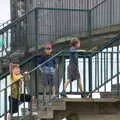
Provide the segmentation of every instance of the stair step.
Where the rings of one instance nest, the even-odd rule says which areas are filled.
[[[21,117],[23,116],[19,116],[15,117],[11,117],[13,118],[10,120],[35,120],[37,119],[33,116],[29,116]]]
[[[32,104],[32,112],[36,112],[37,110],[37,105],[36,104]]]
[[[57,100],[53,102],[52,105],[50,105],[40,106],[38,114],[39,119],[53,119],[54,115],[54,110],[56,110],[61,111],[66,109],[66,105],[65,102],[64,102],[60,100]]]
[[[54,110],[52,111],[57,110],[65,110],[66,108],[66,106],[64,105],[46,105],[48,106],[44,106],[42,109],[43,109]],[[39,109],[41,110],[41,108]]]
[[[48,111],[44,110],[45,111],[41,110],[38,112],[38,118],[41,119],[53,119],[54,115],[53,111],[51,110],[46,110]]]
[[[115,94],[111,92],[101,92],[100,94],[102,99],[103,98],[114,98],[118,97],[117,94]]]
[[[115,84],[111,86],[111,91],[116,90],[119,88],[120,90],[120,84]]]
[[[60,100],[56,100],[58,101],[55,101],[51,104],[53,105],[49,105],[41,106],[40,108],[41,110],[46,109],[51,110],[55,111],[53,110],[65,110],[66,109],[66,105],[64,101]]]

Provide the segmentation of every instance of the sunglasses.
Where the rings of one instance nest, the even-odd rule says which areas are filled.
[[[47,50],[51,50],[53,48],[46,48]]]

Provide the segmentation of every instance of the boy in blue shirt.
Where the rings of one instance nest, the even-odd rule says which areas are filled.
[[[51,98],[52,100],[56,99],[56,95],[55,80],[55,65],[56,63],[54,59],[51,60],[46,63],[41,67],[38,69],[40,70],[42,74],[41,75],[42,81],[45,87],[46,86],[51,86],[52,88],[52,97]],[[46,61],[50,58],[52,57],[52,51],[53,53],[52,45],[51,44],[47,44],[44,48],[44,52],[45,54],[39,57],[38,60],[38,64],[44,63]]]
[[[61,94],[61,96],[66,97],[67,97],[66,93],[66,89],[69,83],[74,81],[75,80],[79,81],[78,82],[78,86],[81,92],[81,96],[82,98],[85,97],[84,94],[82,85],[81,81],[81,77],[79,71],[78,61],[78,57],[77,52],[80,50],[78,50],[80,47],[80,41],[76,39],[72,40],[71,40],[70,44],[69,55],[69,59],[70,59],[68,67],[67,75],[68,77],[66,82],[64,86],[64,88]]]

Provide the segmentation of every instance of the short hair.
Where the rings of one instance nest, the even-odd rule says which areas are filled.
[[[74,39],[70,41],[70,45],[71,47],[75,47],[80,41],[78,39]]]

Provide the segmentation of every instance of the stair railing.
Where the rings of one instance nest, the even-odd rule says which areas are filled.
[[[119,60],[120,41],[119,36],[117,36],[117,38],[112,41],[112,44],[110,44],[106,43],[106,47],[103,48],[105,49],[100,49],[100,53],[99,51],[96,55],[96,51],[94,56],[92,52],[79,52],[79,55],[81,63],[80,62],[81,68],[83,65],[83,75],[84,91],[90,93],[93,91],[96,92],[96,91],[98,92],[102,91],[107,92],[107,88],[112,89],[111,87],[113,84],[117,84],[117,88],[113,91],[117,92],[117,97],[119,94],[119,69],[120,65]],[[34,64],[32,63],[34,58],[35,59],[37,58],[35,57],[31,58],[27,67],[25,63],[24,64],[24,69],[27,68],[28,68],[31,79],[33,79],[36,81],[30,81],[31,84],[30,85],[29,90],[33,90],[31,91],[30,92],[31,96],[36,94],[37,99],[38,98],[38,87],[40,87],[36,85],[40,84],[38,82],[39,79],[38,76],[40,77],[37,72],[38,72],[37,69],[42,66],[48,62],[52,59],[59,58],[59,62],[56,64],[59,65],[58,70],[60,74],[57,76],[59,80],[58,89],[58,96],[61,89],[62,91],[66,77],[65,73],[66,73],[67,68],[66,62],[68,58],[68,52],[64,51],[60,51],[48,60],[41,64],[37,66],[34,60]],[[0,101],[5,101],[4,105],[4,109],[3,115],[1,112],[1,117],[3,116],[5,120],[6,120],[6,114],[8,111],[8,101],[7,99],[9,95],[8,95],[7,91],[10,91],[10,86],[13,84],[9,84],[10,82],[9,73],[5,73],[7,74],[0,77],[4,82],[5,86],[4,85],[3,89],[1,85],[0,96],[0,98],[5,99]],[[70,94],[75,94],[74,89],[71,83],[70,84],[70,88],[69,92],[66,93]],[[109,67],[108,66],[112,67],[110,69],[110,78],[108,77],[109,71],[108,72]],[[33,84],[37,86],[34,86],[37,90],[35,90],[31,89]],[[77,86],[77,94],[81,94]],[[110,86],[107,86],[110,80],[111,83]],[[115,65],[116,67],[116,74],[114,71]],[[104,77],[104,79],[100,79],[100,75],[101,76]],[[104,87],[101,91],[100,89],[103,85]],[[101,75],[104,73],[100,71],[104,71],[105,72],[104,75]],[[62,84],[62,88],[60,88],[60,84]],[[43,98],[42,102],[46,101]],[[115,80],[113,80],[113,78],[118,78]],[[42,96],[45,97],[43,94],[43,92],[42,91]],[[110,57],[110,59],[112,60],[108,61]],[[63,80],[64,82],[62,83],[61,81]],[[102,69],[100,67],[101,65]]]
[[[97,51],[93,52],[90,57],[91,57],[92,61],[92,73],[91,71],[92,77],[92,85],[93,83],[92,87],[91,92],[113,92],[113,85],[116,85],[116,90],[114,90],[117,97],[120,93],[120,89],[119,87],[120,81],[119,76],[120,78],[120,60],[119,62],[120,56],[120,34],[117,35],[117,36],[110,40]]]
[[[3,88],[1,85],[0,89],[1,87],[0,92],[0,102],[1,100],[0,104],[1,108],[0,106],[0,118],[4,117],[2,118],[5,120],[7,120],[7,114],[9,111],[9,105],[7,104],[12,104],[8,102],[8,98],[11,98],[9,97],[10,95],[10,90],[12,86],[18,84],[21,80],[21,79],[16,82],[11,83],[10,80],[10,78],[9,73],[5,73],[7,74],[1,76],[0,79],[4,84]],[[26,87],[28,90],[27,94],[28,92],[32,97],[34,93],[35,96],[35,82],[37,78],[36,79],[37,75],[36,77],[36,71],[37,69],[45,64],[56,57],[57,56],[63,52],[61,51],[59,52],[46,61],[41,64],[37,66],[36,65],[35,61],[36,57],[35,59],[36,56],[35,56],[21,64],[26,68],[26,67],[29,68],[28,76],[29,74],[31,79],[28,81],[27,86],[22,87],[24,88],[23,95],[24,97],[26,94]],[[17,115],[13,117],[18,118],[19,118],[23,117],[21,118],[26,119],[26,114],[21,114],[21,111],[20,113],[19,109],[17,113],[16,111]],[[22,103],[22,109],[25,110],[26,110],[26,105],[25,100],[23,100]],[[28,110],[31,114],[32,116],[32,106],[31,108],[32,102],[29,107],[29,108],[27,107]],[[19,101],[18,104],[20,105]],[[25,111],[22,112],[25,113]],[[27,62],[27,67],[26,65]],[[3,104],[4,106],[1,105]],[[34,60],[34,64],[33,62]],[[24,76],[23,78],[25,78]],[[34,80],[35,80],[34,82],[33,80]],[[26,85],[25,83],[24,85]],[[28,85],[29,83],[29,87]],[[27,98],[23,98],[25,99]],[[12,107],[14,107],[13,105]],[[35,66],[37,67],[34,67]]]

